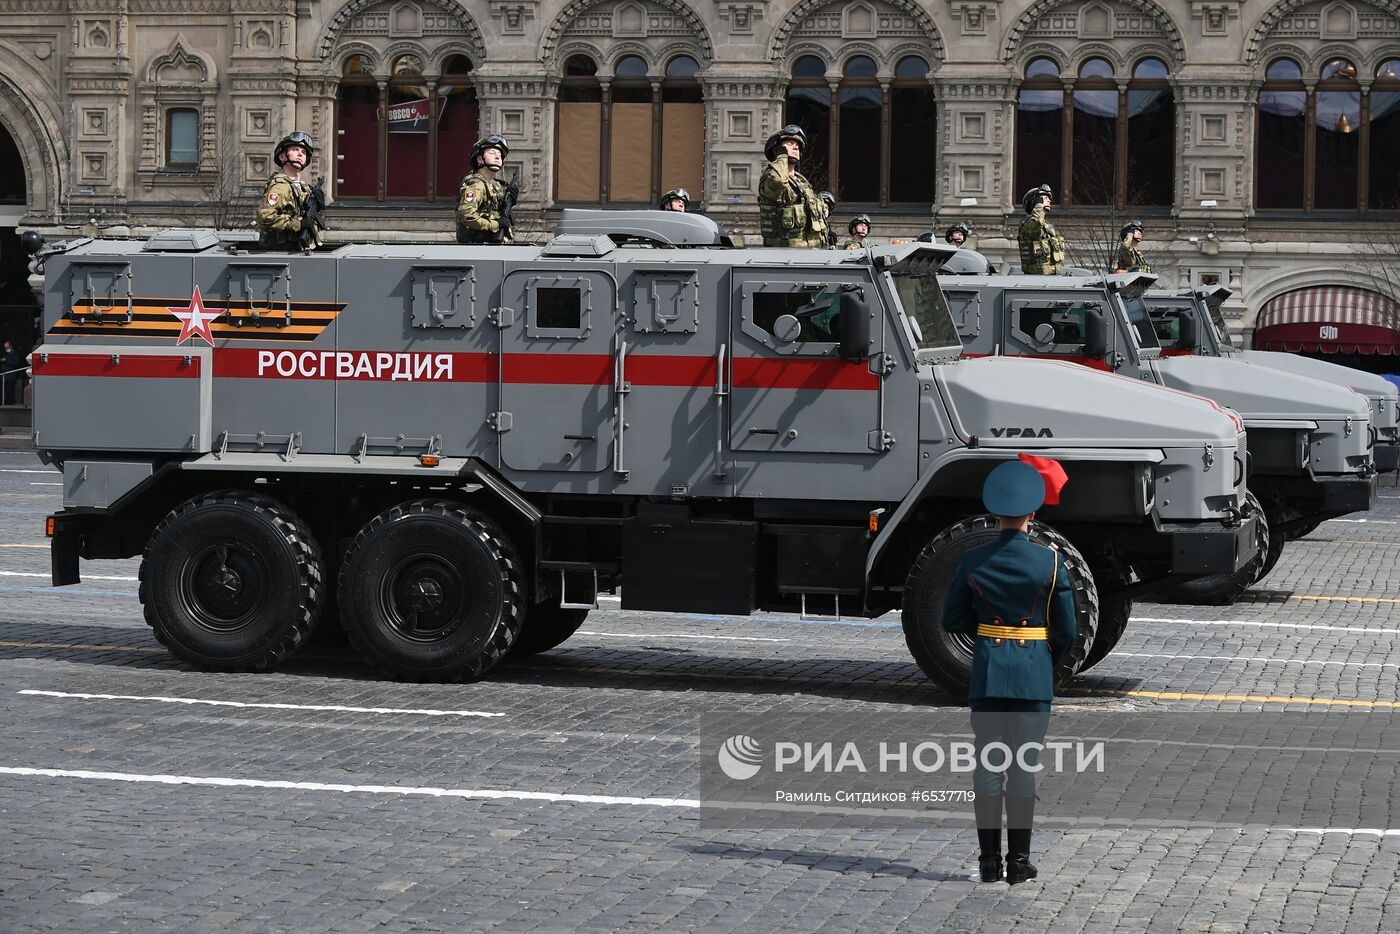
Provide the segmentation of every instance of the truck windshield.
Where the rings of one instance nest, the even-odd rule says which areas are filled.
[[[960,347],[961,343],[943,294],[936,277],[932,275],[907,275],[895,274],[893,278],[900,303],[906,313],[917,325],[919,349],[947,348],[951,346]]]
[[[1138,347],[1142,349],[1159,349],[1160,345],[1154,329],[1151,317],[1142,298],[1135,298],[1122,302],[1128,322],[1134,334]]]

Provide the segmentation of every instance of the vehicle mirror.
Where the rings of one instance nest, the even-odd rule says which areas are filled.
[[[1190,351],[1195,350],[1198,345],[1198,321],[1193,311],[1185,311],[1178,317],[1179,331],[1176,346],[1177,350]]]
[[[840,300],[839,335],[841,357],[851,362],[864,362],[867,358],[871,330],[869,305],[856,292],[842,292]]]
[[[778,316],[773,325],[773,336],[782,343],[791,343],[797,339],[801,331],[801,323],[796,316],[789,314]]]
[[[1095,359],[1102,358],[1107,352],[1107,327],[1101,310],[1096,308],[1088,308],[1085,318],[1086,332],[1084,346],[1084,355]]]
[[[1055,343],[1056,331],[1054,325],[1047,323],[1043,323],[1035,327],[1034,336],[1036,342],[1043,345],[1050,345]]]

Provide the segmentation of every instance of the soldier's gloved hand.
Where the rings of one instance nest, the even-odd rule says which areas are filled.
[[[513,231],[513,225],[510,218],[503,216],[498,223],[498,227],[500,238],[503,241],[509,238]]]

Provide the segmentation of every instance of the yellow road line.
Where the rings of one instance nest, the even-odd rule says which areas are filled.
[[[1138,697],[1169,700],[1232,701],[1289,704],[1313,704],[1350,707],[1400,709],[1400,701],[1374,701],[1328,698],[1294,697],[1279,697],[1264,695],[1168,692],[1162,691],[1117,691],[1093,689],[1071,689],[1067,693],[1112,697]]]
[[[159,654],[166,654],[164,649],[156,648],[96,644],[18,642],[0,641],[0,648],[70,649],[111,651]]]

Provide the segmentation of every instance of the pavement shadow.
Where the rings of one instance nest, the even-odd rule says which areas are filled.
[[[842,875],[868,876],[873,878],[887,877],[938,882],[972,882],[972,869],[950,872],[921,870],[901,860],[843,854],[835,852],[751,847],[709,842],[696,844],[688,843],[676,843],[671,845],[693,856],[708,856],[720,859],[733,859],[745,861],[767,861],[790,865],[804,866],[813,871],[830,872]]]

